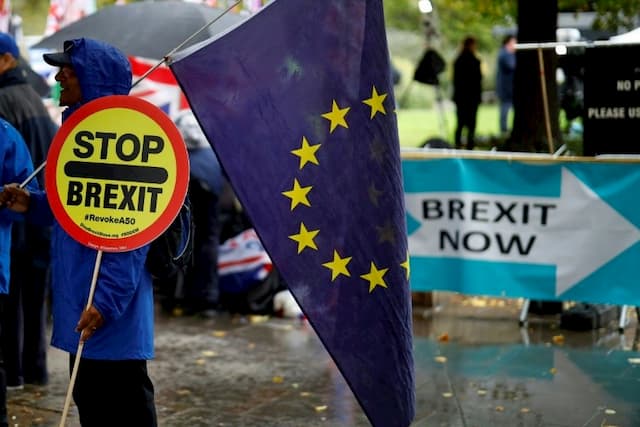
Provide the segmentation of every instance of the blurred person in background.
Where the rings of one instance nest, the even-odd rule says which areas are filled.
[[[456,106],[456,110],[457,124],[455,132],[455,145],[456,149],[462,148],[462,135],[466,130],[466,148],[473,151],[475,144],[475,133],[478,108],[481,102],[482,81],[481,62],[476,54],[477,46],[477,41],[475,37],[467,36],[464,40],[460,51],[454,62],[453,75],[453,100]]]
[[[189,195],[196,232],[194,246],[194,263],[193,268],[189,269],[184,280],[182,308],[185,315],[201,315],[207,317],[213,314],[219,305],[219,291],[217,263],[221,229],[220,216],[220,198],[225,180],[218,160],[192,112],[189,110],[179,115],[175,120],[176,125],[180,132],[188,149],[190,164],[190,170]]]
[[[26,144],[21,136],[12,125],[0,118],[0,185],[16,182],[23,182],[33,172],[33,167]],[[0,311],[9,304],[7,300],[10,284],[10,254],[12,221],[17,219],[16,215],[5,210],[0,213]],[[8,427],[7,404],[6,406],[7,388],[6,377],[2,355],[0,350],[0,427]],[[36,180],[32,180],[26,187],[31,190],[37,190]],[[4,334],[6,328],[0,317],[0,335]]]
[[[514,78],[516,66],[516,53],[515,55],[516,36],[509,35],[504,38],[502,46],[497,56],[496,73],[496,93],[499,100],[500,107],[499,118],[499,125],[501,134],[505,135],[509,132],[508,118],[513,105]]]
[[[48,383],[46,326],[47,318],[47,299],[49,283],[50,243],[50,227],[21,222],[16,222],[12,230],[10,292],[2,315],[3,329],[0,339],[9,389],[21,389],[24,383],[42,385]],[[46,160],[48,150],[57,130],[41,97],[27,81],[27,70],[21,66],[19,49],[13,37],[6,33],[0,33],[0,116],[15,127],[24,139],[34,164],[38,166]],[[44,172],[38,175],[39,182],[44,183]]]

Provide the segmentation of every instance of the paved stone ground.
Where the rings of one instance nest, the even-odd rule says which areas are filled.
[[[412,426],[451,426],[455,427],[532,426],[640,426],[640,355],[637,344],[635,315],[622,335],[615,328],[577,333],[558,329],[557,316],[533,317],[523,329],[518,323],[520,301],[469,297],[438,292],[435,309],[414,308],[414,357],[416,368],[416,417]],[[305,321],[259,317],[234,317],[224,314],[212,319],[168,316],[159,312],[156,324],[156,359],[148,364],[155,387],[160,427],[237,426],[241,427],[298,426],[357,427],[370,425],[313,331]],[[43,387],[10,392],[9,405],[12,426],[59,426],[68,382],[67,355],[52,348],[49,354],[51,383]],[[79,426],[73,405],[65,424],[70,427]],[[124,413],[121,426],[129,426]]]

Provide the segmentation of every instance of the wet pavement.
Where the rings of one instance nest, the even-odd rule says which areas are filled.
[[[572,332],[558,328],[558,316],[531,316],[525,327],[520,327],[518,320],[521,301],[436,293],[436,308],[414,307],[414,356],[416,368],[416,417],[412,426],[450,426],[454,427],[533,426],[640,426],[640,360],[636,332],[636,315],[631,313],[629,326],[620,334],[615,323],[608,329],[583,332]],[[305,321],[255,316],[245,317],[221,314],[211,319],[169,316],[158,311],[156,325],[156,359],[148,364],[155,386],[159,425],[163,427],[233,426],[247,427],[368,426],[368,422],[345,382],[311,328]],[[67,354],[51,348],[49,356],[51,383],[44,387],[26,386],[24,390],[9,392],[10,426],[59,426],[68,382]],[[65,425],[72,427],[80,425],[73,405]],[[123,413],[121,426],[129,426]]]

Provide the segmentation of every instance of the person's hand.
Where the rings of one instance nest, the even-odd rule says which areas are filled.
[[[25,188],[21,188],[18,183],[12,183],[4,186],[3,190],[0,194],[0,207],[6,207],[17,212],[25,212],[29,209],[30,195],[29,191]]]
[[[104,322],[103,318],[99,311],[92,305],[88,309],[83,312],[77,324],[76,328],[76,332],[81,332],[80,342],[84,342],[89,339]]]

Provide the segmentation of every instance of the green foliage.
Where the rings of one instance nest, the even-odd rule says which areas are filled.
[[[597,29],[609,29],[614,30],[623,29],[630,30],[636,27],[635,23],[640,9],[640,0],[600,0],[594,3],[595,9],[598,14],[595,24]]]
[[[414,30],[419,27],[421,20],[421,15],[418,9],[417,0],[387,0],[383,2],[386,25],[394,28],[408,30]]]
[[[13,0],[12,5],[12,12],[22,17],[22,23],[23,33],[26,35],[35,35],[44,33],[46,23],[46,19],[49,7],[49,0]]]

